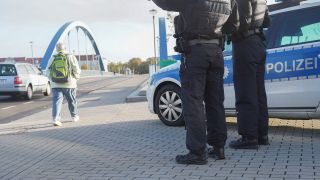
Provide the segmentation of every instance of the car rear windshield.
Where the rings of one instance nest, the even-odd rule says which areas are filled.
[[[17,74],[16,69],[14,65],[0,64],[0,76],[16,76]]]

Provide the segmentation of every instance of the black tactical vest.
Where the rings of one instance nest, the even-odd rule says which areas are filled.
[[[225,23],[230,15],[232,11],[232,6],[229,0],[187,0],[186,2],[187,4],[184,11],[180,14],[183,16],[185,33],[193,35],[208,35],[214,38],[218,38],[222,36],[222,28]]]

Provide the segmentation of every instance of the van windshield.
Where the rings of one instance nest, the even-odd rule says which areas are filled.
[[[17,74],[16,69],[14,65],[2,64],[0,64],[0,76],[16,76]]]

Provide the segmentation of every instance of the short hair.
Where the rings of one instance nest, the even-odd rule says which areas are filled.
[[[60,43],[57,43],[56,47],[57,51],[65,51],[66,49],[65,44],[62,42],[58,42]]]

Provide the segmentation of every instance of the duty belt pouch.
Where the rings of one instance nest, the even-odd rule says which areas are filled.
[[[174,47],[174,50],[177,52],[184,54],[189,54],[191,51],[191,47],[189,45],[188,41],[181,37],[180,37],[176,39],[176,47]]]
[[[186,54],[190,53],[191,49],[189,46],[186,38],[184,38],[184,23],[182,15],[179,15],[175,17],[174,20],[175,33],[174,38],[176,38],[176,47],[174,47],[174,50],[179,53]]]

